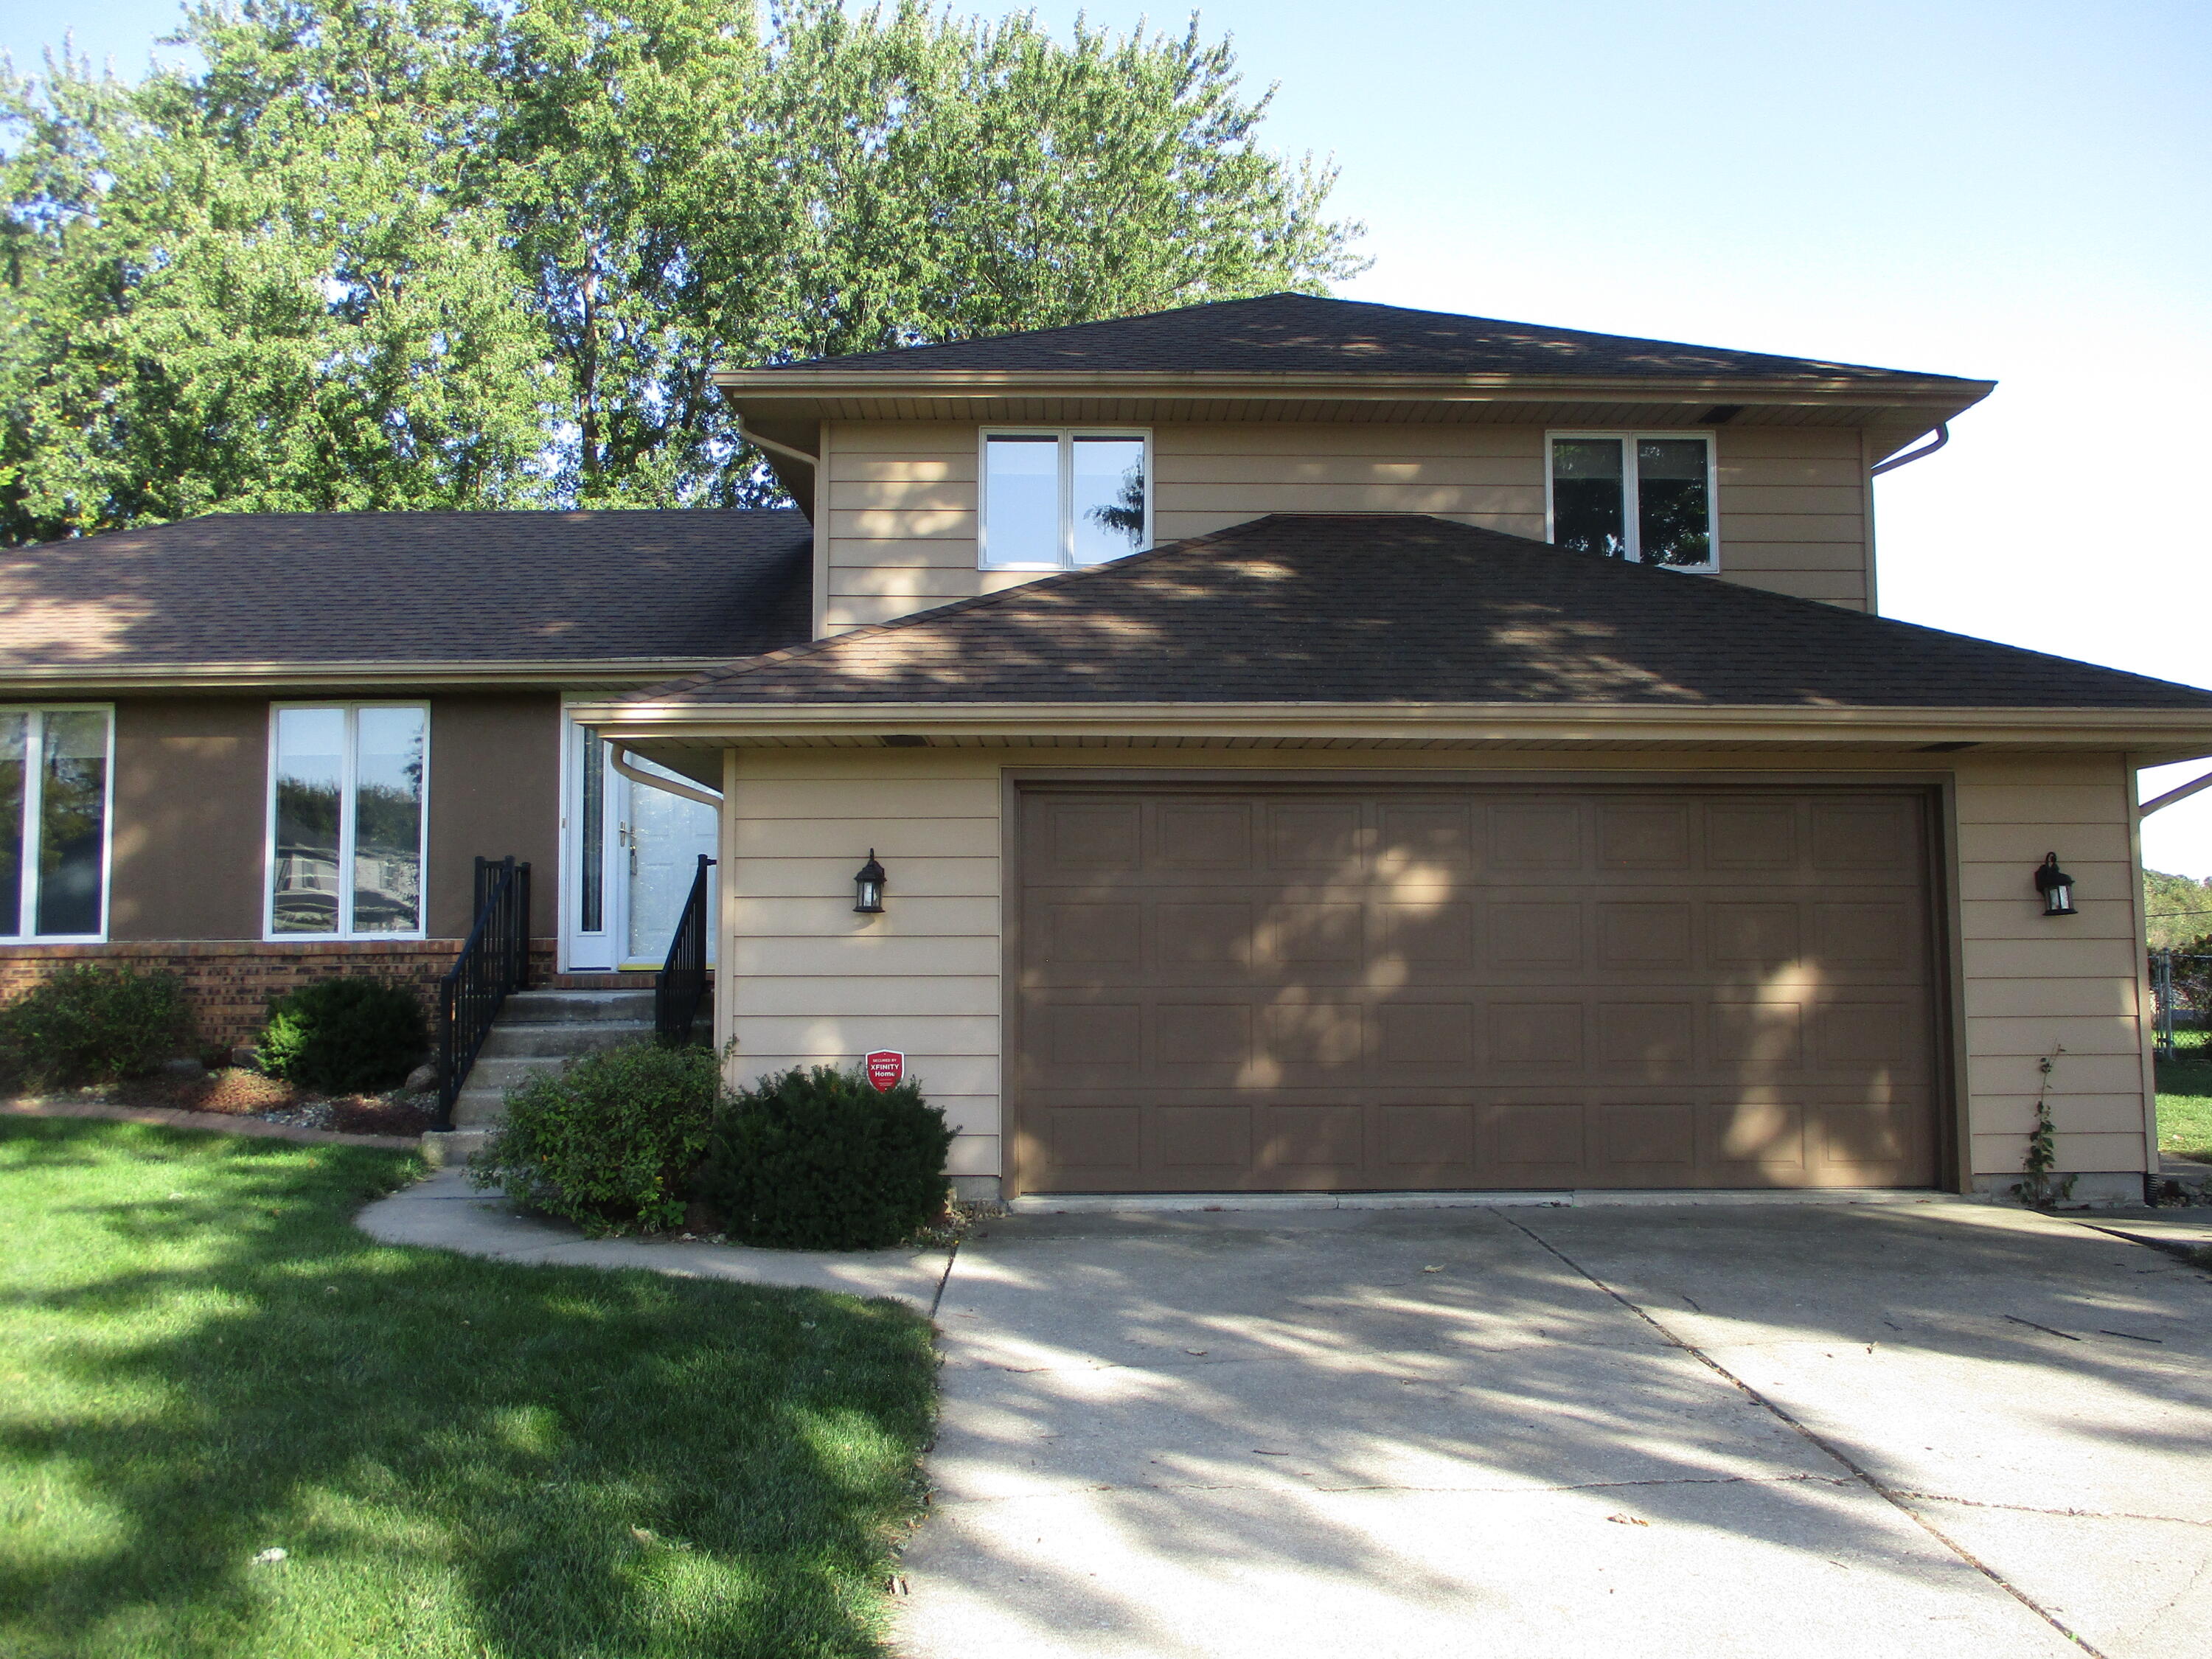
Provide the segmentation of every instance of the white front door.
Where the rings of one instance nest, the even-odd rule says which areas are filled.
[[[661,968],[702,856],[715,855],[718,815],[712,806],[632,781],[612,769],[609,747],[595,729],[570,722],[568,730],[570,780],[565,851],[569,876],[564,925],[568,968],[577,971]],[[629,763],[639,770],[677,779],[680,775],[634,755]],[[709,872],[709,902],[711,909],[714,872]]]

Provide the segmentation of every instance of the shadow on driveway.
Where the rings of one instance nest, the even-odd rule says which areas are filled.
[[[996,1223],[963,1248],[939,1311],[946,1362],[933,1518],[911,1548],[902,1644],[919,1659],[1062,1655],[1682,1655],[2157,1653],[2212,1615],[2212,1279],[2177,1261],[2060,1220],[1951,1203],[1923,1205],[1022,1217]]]

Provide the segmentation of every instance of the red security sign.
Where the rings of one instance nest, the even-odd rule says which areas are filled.
[[[903,1072],[903,1054],[895,1051],[875,1051],[864,1057],[866,1079],[878,1091],[886,1091],[900,1084]]]

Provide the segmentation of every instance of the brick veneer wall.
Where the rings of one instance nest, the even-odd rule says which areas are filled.
[[[301,985],[328,977],[374,976],[414,988],[434,1023],[437,983],[455,961],[461,940],[223,942],[150,942],[15,946],[0,949],[0,1001],[12,999],[64,965],[92,961],[142,970],[165,969],[181,975],[198,1022],[198,1041],[204,1048],[227,1048],[252,1042],[264,1022],[269,998]],[[531,978],[534,985],[550,984],[556,963],[554,940],[532,940]]]

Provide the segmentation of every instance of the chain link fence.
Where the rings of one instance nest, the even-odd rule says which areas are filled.
[[[2178,1056],[2177,1030],[2201,1030],[2205,1025],[2207,1011],[2212,1010],[2212,955],[2162,950],[2149,952],[2149,969],[2154,1002],[2154,1037],[2157,1057],[2172,1060]]]

